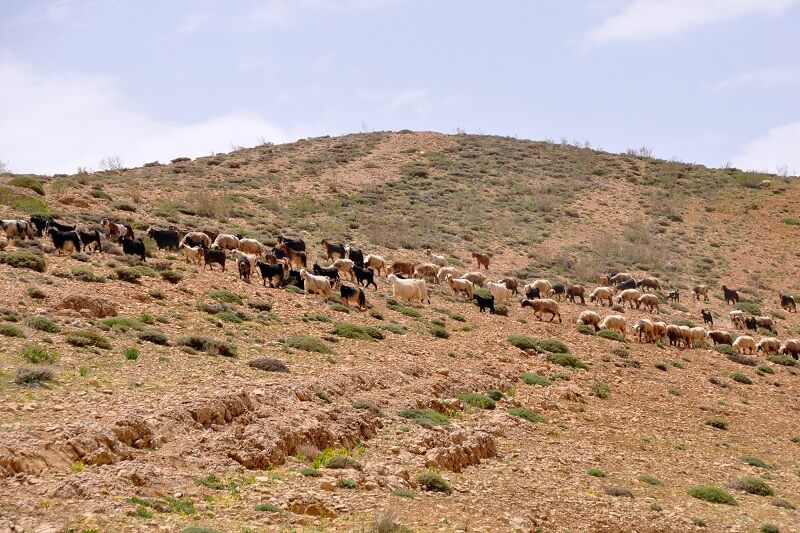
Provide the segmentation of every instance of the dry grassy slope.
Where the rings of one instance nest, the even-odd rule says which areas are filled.
[[[357,530],[374,525],[375,514],[390,508],[411,530],[686,531],[697,516],[712,530],[753,531],[769,521],[787,532],[800,527],[798,511],[774,505],[775,496],[800,506],[800,465],[798,461],[798,377],[794,369],[758,359],[773,374],[759,373],[709,350],[682,351],[629,342],[627,354],[619,342],[580,335],[573,324],[583,306],[564,304],[564,324],[541,324],[514,303],[507,318],[482,314],[437,288],[418,320],[386,307],[387,284],[367,297],[381,315],[338,312],[321,299],[240,283],[233,273],[205,272],[162,253],[158,260],[185,275],[177,286],[145,275],[139,283],[91,283],[59,275],[81,267],[106,277],[124,261],[106,254],[83,262],[46,253],[46,274],[0,266],[1,307],[20,316],[48,314],[62,327],[51,335],[17,322],[26,338],[2,337],[0,352],[0,529],[13,524],[29,530],[45,527],[101,530],[178,530],[191,525],[224,531],[296,529]],[[90,223],[110,214],[143,230],[149,223],[237,230],[268,240],[279,232],[300,233],[311,243],[325,237],[345,238],[386,256],[420,258],[426,245],[466,263],[470,249],[494,251],[493,277],[507,271],[562,280],[588,278],[607,265],[647,271],[681,288],[699,281],[737,286],[766,313],[777,309],[776,290],[799,292],[797,227],[782,221],[798,216],[798,182],[775,178],[771,192],[746,187],[763,176],[601,153],[571,147],[491,137],[374,133],[256,148],[177,164],[45,180],[45,195],[20,196],[18,187],[0,186],[3,219],[29,210],[52,210],[65,219]],[[152,316],[171,341],[168,347],[140,341],[135,330],[107,330],[112,349],[75,348],[65,341],[71,331],[99,328],[100,321],[54,309],[67,294],[93,294],[114,301],[123,317]],[[396,415],[401,409],[495,388],[516,393],[491,411],[467,407],[441,429],[424,429]],[[57,385],[24,389],[10,382],[14,368],[24,363],[20,350],[35,342],[58,350]],[[702,502],[686,495],[687,487],[704,483],[723,487],[746,475],[761,475],[776,492],[769,498],[730,489],[740,504],[734,507]],[[560,339],[590,367],[586,371],[565,368],[509,345],[508,334]],[[305,461],[292,456],[311,447],[347,447],[365,470],[322,470],[322,478],[301,476]],[[215,289],[231,289],[248,300],[270,301],[273,311],[262,315],[244,303],[230,306],[247,314],[243,323],[225,322],[198,309]],[[339,322],[376,326],[392,322],[408,329],[375,342],[331,337],[332,323],[308,320],[315,313]],[[411,486],[428,461],[438,461],[455,492],[448,497],[419,491],[413,500],[392,494],[394,489]],[[182,351],[176,341],[192,333],[230,340],[239,349],[236,359]],[[162,502],[177,494],[193,502],[195,513],[157,512],[126,500],[135,495]],[[334,353],[320,354],[286,347],[280,341],[298,333],[320,338]],[[290,366],[290,374],[262,372],[245,364],[257,356],[277,357]],[[687,310],[664,306],[664,320],[697,320],[700,305],[684,300]],[[530,423],[505,413],[508,406],[524,406],[544,416],[548,423]],[[779,321],[780,338],[800,334],[800,320],[794,313]],[[518,376],[531,371],[552,379],[550,386],[525,385]],[[451,337],[437,340],[429,332],[430,320],[443,319]],[[386,416],[376,417],[351,403],[373,399]],[[710,305],[724,328],[728,308],[714,296]],[[195,480],[215,473],[226,487],[210,489]],[[359,489],[329,488],[339,477],[355,479]],[[126,362],[121,352],[131,345],[141,350],[137,362]],[[722,431],[703,424],[709,418],[725,418],[730,429]],[[769,469],[745,465],[742,455],[760,456]],[[252,509],[268,501],[286,510],[277,514]],[[634,498],[607,495],[608,487],[629,488]],[[44,300],[30,298],[27,287],[38,286],[47,294]],[[734,371],[751,377],[751,386],[730,379]],[[608,399],[593,395],[600,383],[610,386]],[[459,312],[466,322],[451,319],[435,308]],[[661,486],[638,481],[642,474],[658,477]],[[586,475],[593,466],[606,471],[605,479]],[[305,515],[304,511],[337,515],[331,519]],[[642,314],[626,311],[630,324]]]

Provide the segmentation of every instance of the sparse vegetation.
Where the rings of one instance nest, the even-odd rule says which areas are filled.
[[[47,348],[37,345],[29,345],[24,347],[21,354],[26,361],[33,364],[53,364],[57,362],[59,357],[57,351],[53,350],[48,350]]]
[[[524,373],[520,376],[523,382],[529,385],[539,385],[545,387],[551,384],[550,380],[542,376],[536,374],[530,373]]]
[[[25,337],[24,333],[17,327],[12,324],[6,323],[2,323],[0,326],[0,336],[11,337],[17,337],[21,338]]]
[[[494,400],[487,395],[475,393],[463,393],[458,395],[458,399],[468,405],[483,409],[494,409],[496,405]]]
[[[754,476],[747,476],[740,479],[732,485],[736,490],[741,490],[750,494],[762,496],[770,496],[774,494],[774,491],[771,486],[761,479]]]
[[[327,354],[333,353],[333,351],[320,339],[306,335],[295,335],[285,340],[284,344],[289,347],[309,352],[313,352]]]
[[[728,424],[725,420],[718,418],[712,418],[705,421],[705,425],[718,429],[723,430],[728,430]]]
[[[529,422],[536,423],[545,423],[547,422],[545,418],[537,413],[529,409],[520,407],[511,407],[506,410],[510,415],[521,418]]]
[[[729,505],[736,505],[739,503],[727,492],[720,488],[712,486],[695,486],[687,490],[688,494],[695,498],[714,503]]]
[[[288,373],[289,369],[283,361],[277,359],[266,357],[262,357],[247,362],[248,366],[262,370],[272,372]]]
[[[36,386],[46,382],[52,382],[56,380],[56,374],[52,369],[45,367],[16,367],[13,380],[15,384],[29,386]]]
[[[37,330],[49,333],[57,333],[60,331],[60,327],[47,317],[38,315],[39,316],[30,316],[25,319],[25,324],[30,327]]]
[[[602,329],[596,334],[603,338],[621,342],[625,342],[624,336],[619,332],[614,330],[606,329]]]
[[[548,356],[547,360],[551,363],[567,367],[578,369],[588,369],[588,366],[577,357],[571,354],[565,353],[553,353]]]
[[[178,344],[182,346],[186,346],[198,351],[206,352],[212,355],[216,355],[228,357],[234,357],[238,354],[236,348],[229,342],[202,336],[194,335],[179,338]]]
[[[112,346],[109,340],[105,336],[98,332],[91,330],[81,330],[68,334],[64,341],[76,347],[95,347],[101,349],[111,349]]]
[[[602,478],[606,477],[606,473],[601,469],[600,468],[592,467],[587,470],[587,473],[589,476]]]
[[[41,255],[27,250],[18,250],[10,252],[0,252],[0,264],[6,264],[12,267],[32,270],[38,272],[45,272],[46,268],[45,258]]]
[[[417,476],[417,483],[427,491],[434,492],[440,492],[448,495],[452,494],[452,489],[448,482],[443,478],[441,474],[432,470],[430,470]]]
[[[400,416],[411,420],[422,426],[427,426],[446,425],[450,423],[450,419],[448,417],[429,408],[423,408],[419,409],[415,408],[410,408],[399,411]]]

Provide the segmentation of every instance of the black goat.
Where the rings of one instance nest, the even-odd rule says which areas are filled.
[[[675,302],[679,302],[680,297],[679,292],[678,290],[673,290],[668,293],[667,300],[673,301]]]
[[[551,293],[554,297],[558,300],[562,300],[565,293],[566,288],[564,284],[560,283],[557,283],[552,286]]]
[[[495,314],[494,297],[492,296],[484,297],[476,293],[473,296],[473,300],[475,300],[476,304],[479,308],[480,312],[484,312],[484,309],[489,309],[490,314]]]
[[[373,285],[377,291],[377,285],[374,280],[374,272],[372,268],[363,268],[358,266],[354,266],[353,269],[354,274],[359,285],[362,285],[367,288],[371,285]]]
[[[364,255],[362,250],[355,248],[349,247],[347,250],[347,258],[353,261],[355,266],[363,268],[364,266]]]
[[[122,245],[124,254],[129,255],[139,255],[142,262],[146,262],[146,250],[143,241],[139,238],[133,240],[120,236],[117,239],[118,243]]]
[[[541,298],[540,292],[538,288],[534,287],[527,287],[526,290],[526,298],[529,299],[536,299]]]
[[[704,324],[709,324],[713,325],[713,317],[711,313],[708,309],[701,309],[701,315],[704,321]]]
[[[256,264],[260,272],[262,279],[262,285],[265,286],[268,279],[271,288],[278,287],[282,281],[287,266],[285,263],[281,262],[275,264],[271,264],[259,261]]]
[[[637,287],[637,283],[635,279],[631,279],[620,283],[615,286],[618,291],[622,291],[628,289],[634,289]]]
[[[781,308],[782,308],[790,312],[797,312],[797,309],[794,297],[790,295],[781,293],[780,296],[781,304]]]
[[[366,311],[366,297],[363,289],[359,287],[354,287],[344,284],[340,285],[340,294],[342,302],[349,307],[351,304],[358,306],[359,310]]]
[[[290,239],[280,235],[278,239],[279,244],[285,244],[289,248],[296,251],[306,251],[306,246],[305,242],[301,239]]]
[[[332,286],[336,284],[340,281],[339,278],[339,272],[337,268],[331,267],[325,268],[321,267],[316,263],[314,263],[312,270],[315,275],[327,277],[331,282]]]
[[[180,239],[178,232],[175,230],[158,230],[151,227],[147,229],[147,235],[154,240],[159,249],[174,250],[178,250]]]
[[[96,230],[85,232],[80,230],[77,232],[81,242],[83,246],[83,251],[85,252],[90,244],[94,244],[93,250],[98,252],[102,252],[102,248],[101,241],[100,232]]]
[[[204,259],[205,265],[209,267],[209,269],[213,270],[212,264],[214,263],[221,264],[223,273],[225,271],[226,255],[224,250],[218,249],[203,249],[204,255]]]
[[[78,234],[74,231],[60,231],[51,227],[46,230],[52,241],[54,246],[59,254],[62,252],[68,253],[81,251],[81,243]]]
[[[300,274],[300,270],[290,269],[287,276],[284,280],[284,285],[293,285],[301,289],[304,289],[304,281]]]
[[[736,303],[740,302],[738,293],[736,290],[730,289],[724,285],[722,285],[722,289],[724,294],[724,296],[726,303]]]

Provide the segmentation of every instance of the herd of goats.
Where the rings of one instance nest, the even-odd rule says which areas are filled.
[[[240,279],[249,283],[252,273],[259,271],[264,286],[277,287],[292,284],[311,294],[329,295],[338,288],[343,304],[367,310],[365,290],[372,286],[377,290],[375,276],[385,275],[393,290],[394,297],[417,303],[430,303],[427,284],[446,284],[454,293],[476,303],[481,312],[495,313],[495,304],[508,303],[522,291],[521,307],[530,307],[537,318],[562,321],[558,302],[566,299],[584,304],[587,291],[583,285],[554,283],[542,278],[521,286],[515,277],[503,277],[494,282],[487,279],[491,254],[472,252],[478,270],[464,273],[449,265],[446,257],[426,250],[426,261],[418,264],[404,260],[387,261],[377,254],[365,255],[360,249],[326,240],[320,241],[330,265],[323,267],[315,263],[309,271],[305,241],[279,236],[277,246],[269,247],[252,238],[206,230],[181,232],[174,228],[158,229],[149,227],[146,234],[159,249],[183,253],[187,262],[212,269],[218,264],[224,272],[227,259],[235,260]],[[707,343],[731,345],[740,354],[766,353],[791,355],[796,360],[800,355],[800,339],[787,339],[782,342],[772,336],[764,336],[757,343],[751,335],[733,335],[725,330],[670,324],[641,317],[632,327],[640,342],[668,341],[670,346],[689,348]],[[1,220],[2,228],[8,240],[49,236],[57,253],[103,250],[100,229],[84,230],[60,223],[51,217],[33,216],[28,220]],[[661,290],[660,282],[651,276],[637,280],[628,273],[615,272],[598,277],[598,286],[587,297],[602,307],[618,305],[659,313],[661,300],[654,292]],[[135,237],[131,226],[104,219],[101,224],[105,237],[121,245],[123,254],[138,256],[144,263],[147,255],[145,241]],[[577,324],[598,330],[606,329],[617,331],[625,338],[627,322],[622,314],[611,314],[603,317],[591,309],[580,312]],[[761,330],[777,335],[776,320],[767,316],[751,316],[735,308],[729,315],[732,326],[737,329]],[[780,293],[780,305],[784,310],[797,313],[796,301],[791,295]],[[708,302],[709,287],[701,284],[692,288],[693,300]],[[723,285],[721,289],[726,303],[735,304],[739,302],[738,292]],[[701,313],[705,325],[714,326],[712,313],[702,308]],[[665,300],[679,302],[679,290],[670,290]]]

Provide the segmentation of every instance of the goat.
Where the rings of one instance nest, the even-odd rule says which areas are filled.
[[[346,258],[346,252],[344,244],[338,243],[333,243],[326,239],[322,239],[320,244],[325,248],[328,260],[334,260],[338,258]]]
[[[364,269],[365,265],[365,258],[362,250],[348,246],[347,249],[347,258],[353,261],[354,265]]]
[[[703,296],[703,301],[705,302],[709,301],[708,292],[708,288],[705,284],[701,284],[693,287],[693,295],[695,300],[699,301],[701,296]]]
[[[300,270],[300,276],[303,280],[305,286],[304,290],[306,295],[315,293],[327,297],[331,292],[331,286],[330,281],[327,277],[314,275],[310,273],[304,268]]]
[[[409,278],[413,276],[414,272],[414,266],[411,262],[403,260],[395,260],[392,264],[387,271],[391,274],[401,274]]]
[[[86,252],[90,244],[93,244],[92,250],[98,252],[102,252],[102,247],[100,234],[98,230],[86,231],[78,230],[77,232],[80,240],[83,246],[83,251]]]
[[[351,305],[357,306],[359,310],[364,311],[367,309],[366,302],[366,297],[363,289],[359,287],[354,287],[343,284],[340,287],[340,296],[343,303],[348,307]]]
[[[564,295],[566,288],[564,284],[560,283],[555,283],[552,287],[549,294],[550,296],[554,296],[556,300],[564,300]]]
[[[374,272],[371,268],[367,268],[356,266],[354,266],[353,269],[358,285],[363,285],[366,289],[372,284],[377,291],[377,285],[374,279]]]
[[[222,271],[225,273],[226,255],[224,250],[216,249],[207,249],[203,248],[203,253],[205,266],[207,266],[210,270],[214,270],[212,264],[216,263],[222,265]]]
[[[473,296],[474,292],[474,286],[472,282],[466,279],[457,278],[447,275],[445,279],[451,289],[453,290],[454,294],[463,293],[466,297],[466,299],[471,300]]]
[[[486,286],[490,291],[496,302],[505,302],[511,300],[513,293],[505,284],[499,283],[487,282]]]
[[[679,302],[680,300],[680,295],[678,290],[676,289],[677,290],[672,290],[668,293],[667,298],[668,301]]]
[[[428,282],[433,283],[438,283],[437,275],[440,267],[432,263],[423,263],[415,266],[414,271],[413,278],[419,278],[424,279]]]
[[[185,256],[187,264],[192,261],[198,265],[201,265],[204,257],[203,248],[199,246],[189,246],[185,244],[181,244],[179,247],[179,251],[182,251]]]
[[[472,257],[476,260],[479,270],[482,265],[487,271],[489,268],[489,264],[492,254],[488,253],[487,254],[475,252],[472,252]]]
[[[524,287],[525,291],[525,298],[531,300],[541,298],[541,295],[539,289],[529,284]]]
[[[101,224],[106,230],[107,238],[116,237],[118,241],[120,238],[130,240],[134,240],[134,233],[132,228],[130,225],[118,224],[108,219],[103,219]],[[53,223],[51,220],[50,224],[52,227]]]
[[[268,280],[271,288],[280,286],[282,280],[285,273],[289,271],[289,265],[284,261],[274,264],[267,263],[258,260],[256,264],[262,278],[262,286],[266,286]],[[298,286],[304,287],[302,278],[298,278],[294,280]]]
[[[278,235],[278,241],[279,245],[286,245],[287,248],[300,252],[306,252],[306,246],[305,242],[301,239],[295,239],[287,238],[282,235]]]
[[[478,293],[474,293],[472,297],[478,307],[480,312],[484,312],[485,309],[488,309],[490,314],[495,314],[494,297],[490,295],[488,297],[482,296]]]
[[[283,253],[289,262],[290,266],[294,266],[303,269],[307,268],[307,256],[305,251],[298,251],[289,247],[287,243],[282,243],[280,248]]]
[[[456,268],[449,266],[441,267],[437,272],[436,276],[438,284],[446,280],[447,277],[458,278],[458,272]]]
[[[729,313],[730,320],[733,327],[739,329],[745,327],[745,313],[740,310],[734,310]]]
[[[368,268],[372,268],[377,275],[381,275],[381,270],[386,275],[386,263],[384,257],[377,255],[371,254],[364,257],[364,265]]]
[[[443,267],[447,266],[447,260],[445,256],[441,255],[433,255],[430,249],[426,249],[425,252],[426,257],[429,263],[431,263],[439,267]]]
[[[23,220],[0,220],[0,224],[8,240],[11,240],[17,238],[24,240],[29,239],[33,239],[38,233],[36,226],[31,222]]]
[[[251,271],[251,265],[249,261],[246,256],[242,256],[238,258],[237,263],[238,271],[240,280],[244,280],[245,282],[250,283]]]
[[[320,276],[324,276],[328,278],[331,282],[332,286],[336,286],[340,280],[340,274],[338,269],[334,267],[330,267],[324,268],[320,266],[315,262],[312,268],[313,274]]]
[[[613,289],[617,292],[623,292],[632,289],[636,289],[637,285],[636,280],[630,279],[617,284]]]
[[[159,249],[173,250],[177,251],[180,245],[180,241],[178,231],[169,229],[167,230],[160,230],[156,229],[151,226],[147,230],[146,234],[154,241]]]
[[[708,324],[713,325],[713,317],[711,313],[708,309],[701,309],[701,315],[704,321],[704,324]]]
[[[139,238],[134,240],[121,236],[117,236],[117,242],[122,245],[123,253],[127,255],[138,255],[142,262],[146,262],[146,249],[143,241]]]
[[[407,300],[421,303],[423,299],[423,295],[422,290],[416,282],[417,280],[399,278],[394,274],[389,274],[387,277],[388,281],[392,284],[393,292],[393,296]]]
[[[503,284],[510,290],[511,290],[514,295],[518,295],[518,286],[519,282],[515,277],[503,277],[498,280],[498,282]]]
[[[74,231],[60,231],[53,228],[48,228],[48,233],[58,254],[74,252],[80,252],[81,248],[81,243],[78,234]]]
[[[354,263],[351,259],[339,258],[332,263],[332,267],[336,268],[339,272],[340,278],[345,277],[353,281],[357,280],[353,271]]]
[[[726,303],[733,303],[731,304],[737,303],[740,301],[738,293],[736,290],[730,289],[724,285],[721,286],[724,296]]]
[[[790,312],[797,312],[797,309],[794,297],[788,294],[779,293],[780,301],[781,308]]]
[[[484,286],[485,280],[486,279],[484,275],[478,271],[472,272],[467,272],[462,275],[460,279],[467,279],[472,282],[476,286],[480,287]]]
[[[582,305],[585,304],[585,297],[584,299],[585,290],[584,286],[580,285],[570,285],[566,287],[565,295],[567,299],[574,304],[576,298],[580,298],[580,302]]]

